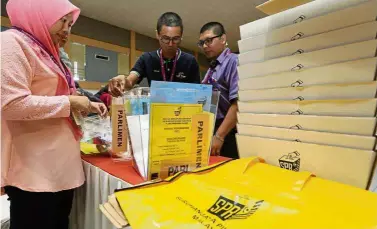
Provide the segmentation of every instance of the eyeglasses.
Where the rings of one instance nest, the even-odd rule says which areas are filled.
[[[217,38],[221,37],[223,34],[220,35],[208,38],[204,40],[199,40],[199,42],[197,44],[199,48],[201,48],[205,45],[204,44],[207,46],[211,45],[214,39]]]
[[[172,41],[173,44],[177,44],[181,42],[182,38],[183,37],[176,36],[178,37],[173,37],[163,36],[159,39],[165,44],[169,44]]]

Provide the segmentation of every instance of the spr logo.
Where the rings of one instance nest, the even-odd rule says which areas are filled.
[[[174,114],[175,116],[179,116],[181,113],[182,107],[176,107],[178,108],[174,110]]]
[[[281,168],[298,172],[300,168],[300,154],[297,151],[284,155],[279,159],[279,164]]]
[[[225,221],[225,220],[238,219],[245,219],[249,217],[255,213],[263,203],[264,201],[265,200],[261,200],[256,202],[251,206],[247,206],[243,204],[234,201],[222,196],[221,195],[208,211],[211,214],[216,216],[222,220]]]

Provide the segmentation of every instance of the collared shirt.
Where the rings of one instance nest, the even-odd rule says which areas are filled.
[[[220,99],[218,105],[217,115],[216,119],[224,119],[233,101],[238,100],[238,82],[239,78],[237,70],[238,62],[238,58],[237,54],[231,53],[229,48],[226,48],[218,58],[217,57],[218,64],[215,68],[211,78],[213,79],[212,81],[213,89],[216,90],[216,89],[220,91]],[[206,77],[211,70],[210,68],[207,72]]]
[[[161,71],[160,54],[160,48],[159,50],[151,52],[144,53],[137,61],[135,65],[131,70],[131,73],[134,73],[139,76],[139,82],[145,77],[147,78],[149,86],[152,80],[159,81],[164,81]],[[188,53],[183,52],[179,50],[178,56],[175,73],[173,77],[173,82],[196,83],[200,83],[200,77],[199,66],[194,56]],[[169,81],[171,76],[171,72],[173,68],[174,63],[174,59],[172,60],[164,60],[167,81]]]

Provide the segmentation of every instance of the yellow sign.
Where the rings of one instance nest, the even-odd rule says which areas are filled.
[[[149,152],[149,158],[148,179],[165,178],[181,171],[190,171],[208,164],[209,140],[209,135],[211,119],[211,115],[202,111],[202,105],[198,104],[180,104],[152,103],[151,108]]]

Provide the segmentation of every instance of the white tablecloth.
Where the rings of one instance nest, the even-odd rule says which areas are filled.
[[[106,202],[109,195],[113,194],[115,189],[125,188],[131,186],[131,185],[94,166],[84,161],[83,163],[86,179],[86,183],[75,192],[75,195],[71,214],[70,229],[115,229],[107,218],[103,215],[99,209],[99,205]]]
[[[8,196],[7,195],[4,195],[0,196],[0,207],[1,205],[0,213],[0,217],[1,229],[8,229],[10,225],[9,226],[10,208],[10,202],[6,199],[8,199]]]

